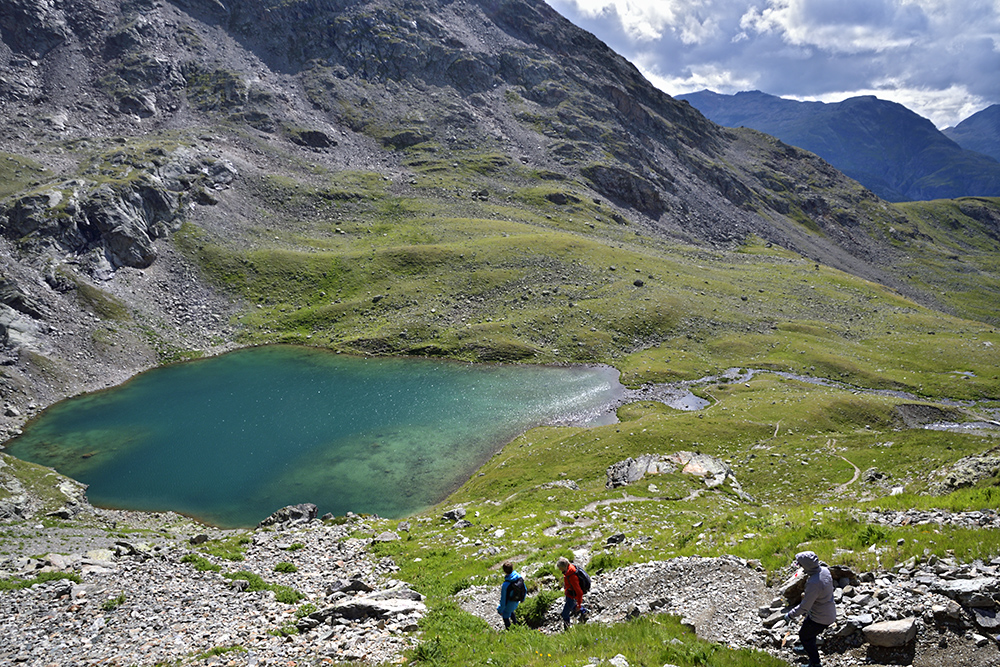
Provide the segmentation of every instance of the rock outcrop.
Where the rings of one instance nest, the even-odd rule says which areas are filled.
[[[723,461],[711,456],[692,452],[681,451],[670,454],[661,455],[655,454],[642,455],[636,458],[629,458],[609,466],[606,472],[606,488],[615,488],[637,482],[647,476],[678,472],[702,478],[707,488],[711,489],[725,485],[741,497],[748,497],[743,491],[731,467]]]
[[[35,246],[39,252],[49,249],[62,255],[69,253],[82,256],[97,250],[100,259],[93,268],[97,278],[108,278],[107,272],[122,267],[146,268],[158,257],[153,241],[178,228],[183,221],[189,203],[207,201],[202,193],[227,188],[236,176],[236,170],[230,163],[184,149],[178,149],[168,155],[153,154],[139,158],[124,152],[111,156],[112,164],[127,176],[110,182],[79,179],[50,185],[0,204],[0,228],[5,236],[25,246]]]
[[[309,503],[304,503],[300,504],[287,506],[276,511],[259,523],[257,528],[272,527],[278,530],[286,530],[307,523],[316,519],[318,515],[318,508],[315,504]]]

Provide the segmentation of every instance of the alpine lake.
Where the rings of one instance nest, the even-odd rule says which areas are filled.
[[[471,364],[423,359],[361,358],[297,346],[265,346],[153,369],[115,388],[67,399],[47,409],[6,446],[12,456],[47,466],[89,485],[88,500],[96,506],[151,511],[175,511],[221,527],[251,527],[283,506],[307,502],[317,504],[320,514],[372,513],[391,518],[404,516],[439,502],[475,472],[499,448],[530,428],[545,424],[587,425],[615,421],[614,411],[624,392],[615,369],[603,366],[567,367]]]

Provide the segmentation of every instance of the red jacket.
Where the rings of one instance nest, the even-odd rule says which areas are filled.
[[[568,568],[564,574],[564,583],[565,597],[575,599],[577,603],[578,607],[582,607],[583,597],[583,592],[580,585],[575,566],[571,562]]]

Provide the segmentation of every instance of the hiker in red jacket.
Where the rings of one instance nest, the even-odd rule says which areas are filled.
[[[571,616],[579,614],[580,623],[585,623],[590,610],[583,608],[583,594],[577,574],[576,567],[564,557],[560,557],[557,561],[556,566],[564,574],[565,603],[561,614],[564,629],[569,629]]]

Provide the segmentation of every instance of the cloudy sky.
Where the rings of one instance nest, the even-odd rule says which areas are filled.
[[[546,0],[563,15],[594,34],[637,66],[650,81],[672,96],[705,89],[727,94],[754,89],[786,98],[835,102],[854,96],[868,94],[903,104],[943,129],[1000,100],[1000,0]]]

